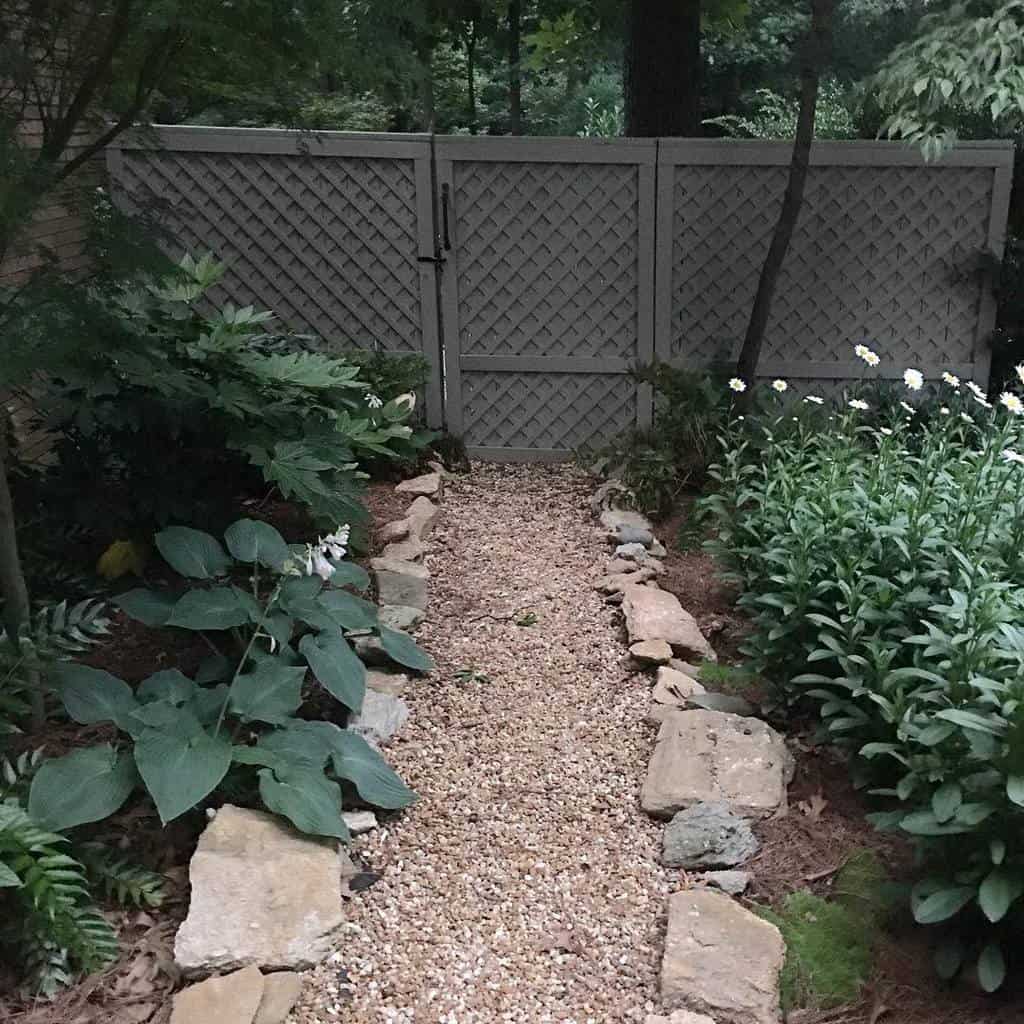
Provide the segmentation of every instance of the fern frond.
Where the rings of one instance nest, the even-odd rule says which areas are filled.
[[[161,905],[165,896],[163,876],[117,856],[109,847],[98,841],[75,845],[74,852],[83,865],[91,883],[102,888],[107,897],[122,904],[132,904],[139,907],[156,907]]]
[[[30,751],[25,751],[14,760],[7,758],[0,759],[0,801],[15,797],[23,806],[27,799],[28,789],[35,774],[43,760],[43,747]],[[0,710],[2,710],[2,699],[0,699]]]

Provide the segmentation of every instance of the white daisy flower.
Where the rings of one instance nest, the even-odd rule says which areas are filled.
[[[1003,449],[1002,456],[1005,461],[1014,463],[1024,465],[1024,455],[1012,449]]]
[[[742,380],[738,378],[733,378],[728,381],[728,386],[734,393],[741,393],[746,391],[747,387],[746,383]]]
[[[961,412],[960,415],[961,420],[966,423],[973,424],[974,422],[971,416],[967,413]]]
[[[1024,383],[1024,363],[1018,364],[1015,368],[1015,372],[1018,378],[1023,385]]]
[[[775,379],[772,383],[772,387],[776,392],[781,393],[785,392],[788,388],[788,385],[786,381],[782,379]]]
[[[855,345],[854,351],[857,357],[861,359],[869,366],[873,367],[878,365],[880,361],[879,356],[873,351],[863,344]]]
[[[818,396],[812,395],[808,395],[802,400],[805,402],[820,406],[824,403],[824,399]]]
[[[950,415],[950,409],[943,405],[940,409],[940,414],[946,416]]]
[[[893,430],[885,427],[879,428],[879,432],[883,435],[888,437],[893,435]]]
[[[922,388],[924,381],[923,374],[918,369],[909,368],[904,371],[903,378],[905,384],[911,391],[917,391]]]
[[[854,409],[863,411],[869,409],[869,406],[867,402],[859,399],[853,399],[848,402],[849,407]]]
[[[979,385],[972,381],[967,381],[966,386],[976,398],[983,399],[987,397],[985,392]]]
[[[943,372],[942,377],[943,382],[952,387],[959,387],[960,383],[960,378],[953,374],[948,372]]]
[[[1008,392],[1004,392],[1000,395],[999,402],[1009,411],[1015,415],[1021,415],[1024,411],[1024,404],[1019,397],[1012,393]]]
[[[900,401],[900,405],[902,409],[910,415],[914,415],[916,411],[914,407],[904,401]]]

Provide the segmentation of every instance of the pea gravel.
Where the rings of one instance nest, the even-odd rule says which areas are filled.
[[[411,719],[387,749],[391,762],[421,798],[414,807],[353,841],[352,853],[364,871],[380,873],[380,881],[349,899],[336,954],[312,973],[290,1021],[416,1024],[597,1024],[640,1022],[653,1010],[670,876],[657,863],[661,829],[639,811],[638,794],[654,735],[644,723],[650,680],[633,672],[612,610],[592,587],[610,553],[587,506],[588,481],[572,467],[476,466],[472,475],[451,480],[429,548],[430,610],[418,638],[437,660],[437,673],[407,689]]]

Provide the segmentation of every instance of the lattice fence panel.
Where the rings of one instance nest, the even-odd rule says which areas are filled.
[[[212,298],[272,309],[290,329],[318,334],[333,348],[376,348],[386,351],[413,351],[423,349],[417,244],[416,187],[413,159],[240,152],[232,153],[167,150],[124,149],[117,184],[120,196],[156,215],[173,239],[173,254],[211,252],[230,264],[230,270]]]
[[[465,372],[462,376],[462,394],[464,405],[464,439],[471,446],[501,449],[571,450],[584,446],[598,446],[636,423],[636,386],[627,375],[565,373]]]
[[[636,345],[638,255],[637,228],[637,169],[631,164],[598,164],[471,161],[456,163],[455,180],[459,245],[459,348],[463,355],[520,355],[630,358]]]
[[[898,365],[934,370],[953,363],[971,363],[983,290],[976,272],[978,252],[987,244],[993,175],[991,167],[832,166],[811,168],[803,210],[775,294],[762,360],[848,362],[853,344],[865,340]],[[787,169],[780,166],[710,166],[675,167],[671,344],[673,357],[697,364],[736,357],[785,186]]]

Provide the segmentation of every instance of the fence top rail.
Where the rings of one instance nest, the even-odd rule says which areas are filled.
[[[917,146],[898,141],[862,140],[816,141],[812,146],[810,160],[811,166],[910,166],[936,168],[957,167],[1012,167],[1014,156],[1013,140],[983,140],[959,142],[938,160],[926,162]],[[794,144],[790,141],[731,139],[666,139],[659,140],[659,162],[663,164],[775,166],[789,164]]]

